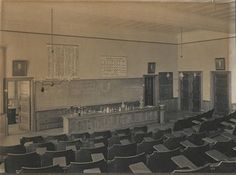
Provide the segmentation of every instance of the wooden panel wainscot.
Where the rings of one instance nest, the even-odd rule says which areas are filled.
[[[146,108],[141,108],[133,110],[127,111],[116,112],[108,113],[102,113],[84,114],[83,116],[79,116],[77,113],[73,114],[64,115],[63,118],[63,128],[65,133],[86,132],[90,132],[90,133],[98,131],[107,130],[113,130],[123,128],[133,127],[153,123],[158,123],[159,121],[159,114],[158,107],[144,107]]]

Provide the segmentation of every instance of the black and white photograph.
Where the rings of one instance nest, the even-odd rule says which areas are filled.
[[[196,174],[236,173],[236,11],[236,0],[0,0],[0,174],[51,174],[58,173],[65,174],[77,173],[146,174],[169,173],[177,174],[181,173]]]
[[[12,76],[27,76],[27,61],[23,60],[13,60],[13,71]]]
[[[215,60],[216,70],[225,70],[225,59],[223,58],[216,58]]]

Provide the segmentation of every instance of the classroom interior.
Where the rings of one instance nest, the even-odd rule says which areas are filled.
[[[142,173],[160,173],[164,172],[183,173],[236,173],[236,90],[236,25],[235,0],[199,0],[179,1],[167,0],[145,1],[138,0],[126,1],[104,0],[93,1],[83,0],[0,0],[0,142],[0,173]]]

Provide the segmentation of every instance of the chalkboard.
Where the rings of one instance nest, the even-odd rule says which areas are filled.
[[[36,111],[42,110],[53,109],[61,108],[71,106],[84,106],[106,104],[115,103],[119,103],[123,101],[138,101],[143,94],[143,78],[123,78],[121,79],[103,79],[83,80],[79,80],[55,82],[53,86],[51,86],[50,81],[44,85],[40,82],[35,81],[35,103]],[[41,92],[42,85],[44,88],[44,92]]]

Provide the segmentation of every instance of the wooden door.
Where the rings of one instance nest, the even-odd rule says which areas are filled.
[[[31,108],[30,103],[30,89],[31,89],[30,85],[30,81],[19,81],[16,83],[18,83],[19,107],[20,107],[19,114],[20,120],[19,127],[22,129],[26,130],[30,130],[31,122]]]
[[[179,85],[180,89],[180,109],[183,111],[189,111],[196,112],[200,111],[201,107],[201,72],[181,72],[180,75],[180,81]]]
[[[160,101],[169,100],[169,99],[173,99],[173,73],[171,72],[159,72],[159,95]]]
[[[144,75],[144,105],[147,106],[154,106],[157,100],[156,99],[156,75]]]
[[[223,114],[221,115],[227,114],[230,110],[230,99],[229,95],[230,79],[230,73],[225,71],[223,73],[223,71],[221,72],[212,72],[212,81],[212,96],[213,104],[215,111],[216,114]]]
[[[192,102],[192,110],[193,112],[197,112],[201,110],[201,73],[199,72],[194,72],[191,77],[192,79],[192,100],[191,98]]]
[[[181,110],[184,111],[189,111],[190,105],[190,89],[191,91],[190,85],[190,81],[189,74],[182,72],[181,75],[182,76],[180,80],[180,102]]]

